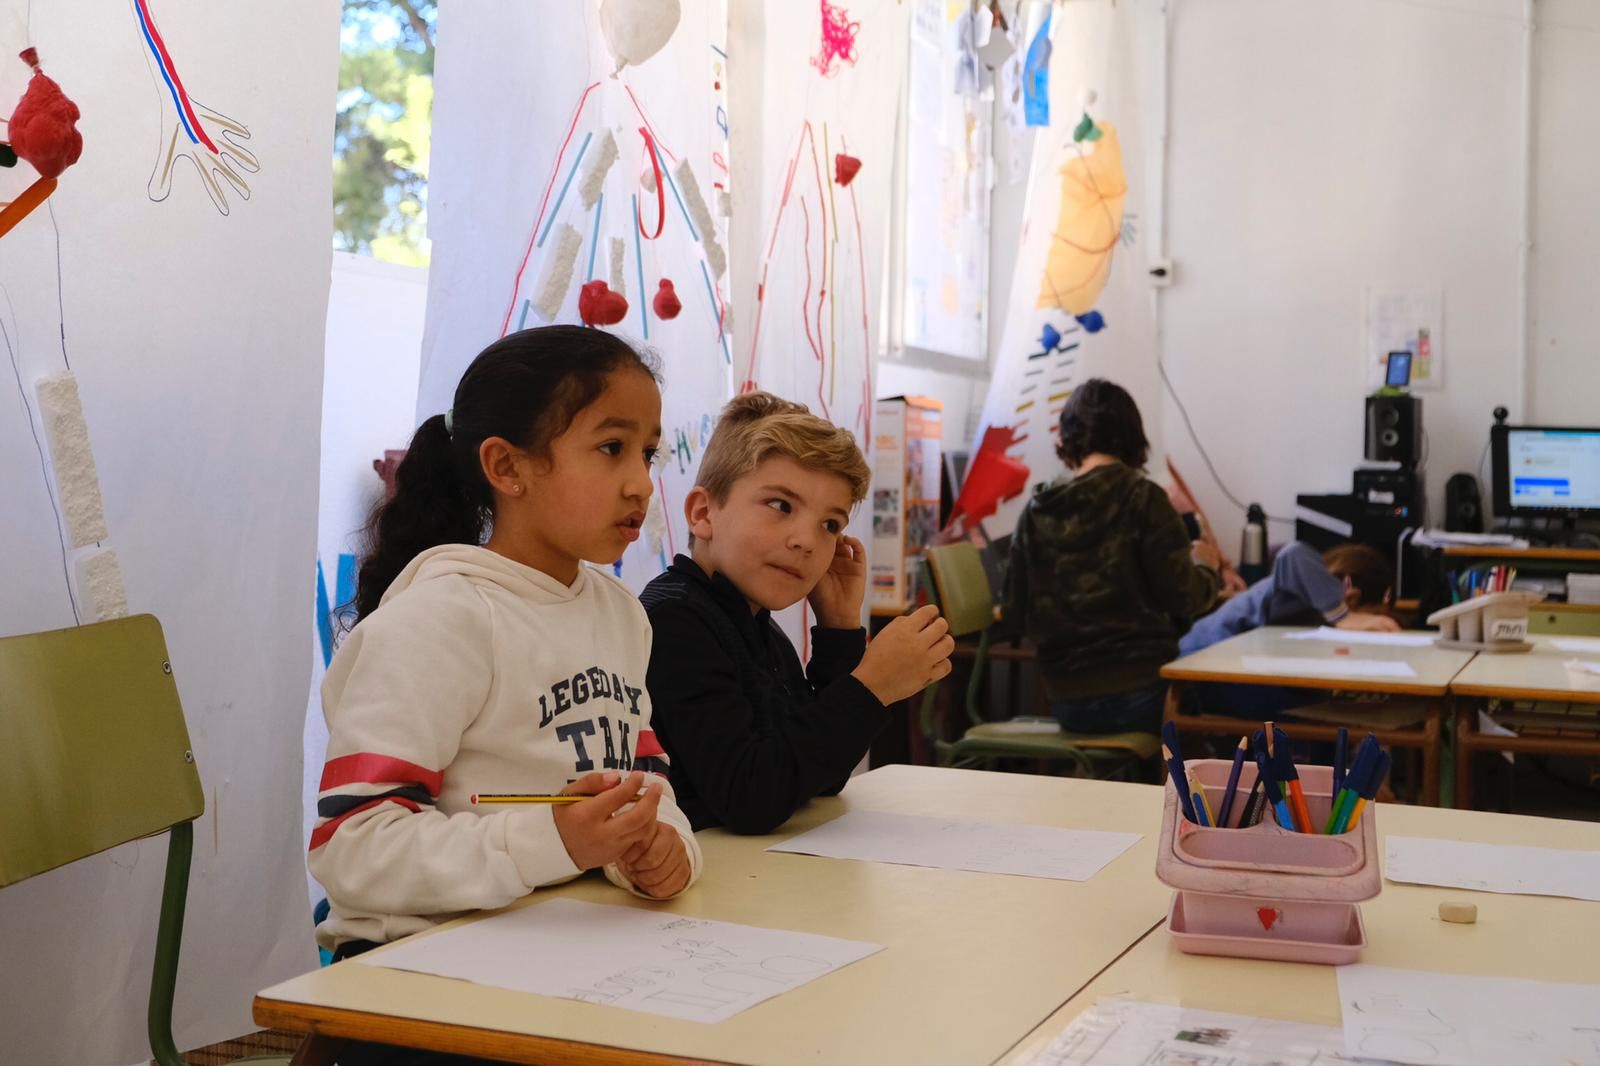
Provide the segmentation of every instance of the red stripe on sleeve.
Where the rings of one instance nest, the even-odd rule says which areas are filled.
[[[327,760],[318,790],[324,792],[354,783],[369,784],[420,784],[436,799],[442,788],[443,774],[397,758],[371,753],[358,753]]]
[[[355,808],[316,827],[311,834],[308,851],[314,851],[326,843],[346,820],[355,815],[389,802],[396,803],[416,813],[420,813],[420,806],[413,801],[404,798],[389,796]]]
[[[662,756],[666,754],[656,737],[654,730],[645,730],[638,733],[638,738],[635,758],[643,758],[655,756]]]

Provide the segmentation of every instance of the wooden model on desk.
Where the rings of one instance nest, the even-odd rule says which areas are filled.
[[[1440,627],[1440,635],[1436,642],[1439,647],[1489,653],[1520,653],[1529,651],[1534,646],[1527,640],[1529,607],[1545,598],[1542,592],[1504,591],[1480,595],[1435,612],[1428,617],[1427,624]]]

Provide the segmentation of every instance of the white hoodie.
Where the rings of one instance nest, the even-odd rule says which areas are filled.
[[[388,942],[471,910],[501,907],[537,888],[578,876],[555,825],[551,805],[493,807],[470,804],[473,793],[553,793],[586,772],[640,769],[662,776],[659,818],[682,834],[696,880],[701,869],[701,851],[665,780],[667,761],[650,728],[650,703],[644,688],[651,646],[648,618],[634,594],[610,576],[583,565],[571,586],[484,548],[457,544],[423,551],[397,577],[377,609],[351,632],[328,669],[322,691],[329,741],[309,855],[310,870],[327,890],[332,914],[318,928],[319,941],[330,947],[352,939]],[[635,892],[613,865],[605,867],[608,879]]]

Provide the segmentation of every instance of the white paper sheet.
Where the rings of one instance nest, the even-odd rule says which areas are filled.
[[[1566,652],[1600,652],[1600,638],[1570,638],[1552,638],[1550,642],[1552,646],[1558,650]]]
[[[1555,896],[1600,901],[1600,851],[1569,850],[1470,843],[1439,839],[1392,836],[1387,839],[1384,874],[1391,881],[1468,889],[1495,893]]]
[[[1320,1066],[1357,1061],[1344,1056],[1344,1034],[1339,1028],[1271,1020],[1230,1013],[1186,1009],[1177,1005],[1151,1003],[1116,997],[1099,999],[1032,1060],[1032,1066],[1126,1066],[1132,1064],[1211,1066]],[[1365,1066],[1383,1066],[1376,1060],[1364,1059]]]
[[[1574,659],[1565,661],[1564,666],[1568,672],[1584,678],[1600,676],[1600,662]]]
[[[1408,663],[1400,661],[1348,658],[1326,658],[1267,656],[1247,656],[1242,659],[1243,668],[1251,673],[1322,677],[1379,677],[1408,679],[1417,677],[1415,669]]]
[[[1600,1066],[1600,985],[1582,985],[1503,978],[1462,976],[1355,964],[1337,968],[1347,1054],[1365,1057],[1389,1058],[1421,1066],[1541,1066],[1548,1064]]]
[[[623,1008],[696,1022],[715,1023],[882,950],[880,945],[815,935],[683,917],[657,911],[555,899],[403,944],[355,962],[449,977],[502,988]]]
[[[1140,840],[1140,834],[1069,829],[859,811],[850,813],[767,849],[771,851],[907,865],[1079,881],[1087,880]]]
[[[1385,632],[1345,630],[1327,626],[1323,626],[1313,630],[1289,634],[1284,639],[1295,640],[1314,640],[1350,644],[1359,644],[1416,647],[1432,646],[1437,638],[1437,633],[1403,632]]]

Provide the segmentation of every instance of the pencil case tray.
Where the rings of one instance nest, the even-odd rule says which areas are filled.
[[[1177,947],[1185,953],[1335,965],[1357,962],[1366,944],[1366,933],[1359,906],[1353,903],[1273,900],[1237,896],[1178,891],[1174,893],[1167,927]]]
[[[1382,883],[1373,805],[1367,804],[1357,827],[1338,835],[1302,834],[1279,826],[1271,809],[1259,824],[1236,828],[1256,776],[1254,765],[1243,765],[1228,827],[1202,827],[1184,819],[1175,788],[1167,788],[1156,873],[1159,879],[1176,889],[1167,926],[1180,950],[1189,953],[1333,964],[1355,962],[1367,942],[1358,902],[1378,896]],[[1314,830],[1325,826],[1331,806],[1332,767],[1302,766],[1297,769]],[[1228,760],[1197,760],[1186,764],[1218,817],[1232,763]]]
[[[1298,767],[1302,788],[1315,833],[1303,834],[1279,826],[1271,809],[1261,822],[1247,828],[1198,826],[1183,817],[1175,789],[1167,788],[1156,871],[1159,880],[1178,890],[1272,900],[1353,903],[1373,898],[1381,892],[1382,882],[1373,803],[1365,806],[1358,827],[1338,835],[1321,834],[1331,806],[1331,768],[1323,766]],[[1227,760],[1196,760],[1186,764],[1218,816],[1232,763]],[[1257,773],[1254,765],[1243,765],[1229,822],[1237,825]]]

